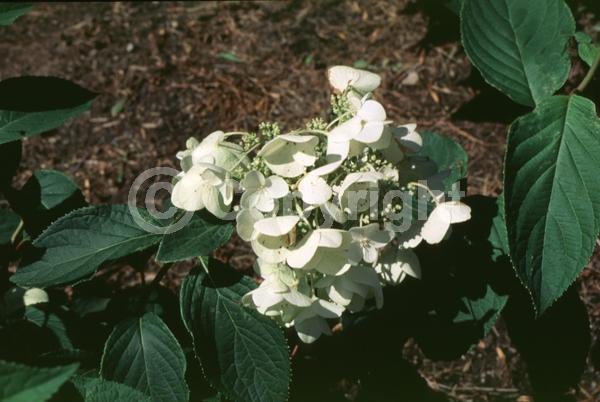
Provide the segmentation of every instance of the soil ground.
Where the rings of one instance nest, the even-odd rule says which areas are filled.
[[[485,85],[467,60],[458,40],[457,19],[426,1],[411,2],[360,1],[318,1],[285,3],[241,2],[222,3],[66,4],[40,5],[11,27],[3,29],[0,44],[0,79],[21,75],[52,75],[66,78],[100,94],[91,111],[54,132],[25,142],[20,181],[24,182],[34,169],[53,168],[74,176],[90,203],[125,203],[131,183],[142,171],[155,166],[177,167],[175,154],[190,136],[201,137],[215,130],[255,130],[260,121],[279,121],[287,128],[299,127],[312,117],[326,115],[329,97],[325,74],[327,66],[343,64],[369,68],[381,75],[384,83],[377,93],[391,119],[399,123],[417,122],[421,130],[435,130],[457,139],[469,153],[469,192],[496,196],[501,190],[501,169],[508,123],[524,111]],[[405,350],[406,359],[414,363],[433,388],[444,391],[457,400],[490,401],[526,401],[530,392],[522,363],[501,323],[463,358],[448,364],[426,360],[417,347],[409,343]],[[600,263],[597,258],[584,272],[580,291],[589,311],[595,341],[600,327]],[[600,399],[600,381],[590,362],[576,398],[589,401]],[[237,243],[219,251],[236,265],[247,268],[253,259],[247,248]],[[589,29],[598,20],[586,13],[578,20]],[[165,279],[175,285],[185,272],[173,272]],[[137,280],[129,273],[113,279],[124,282]],[[569,85],[581,78],[581,73],[576,70]]]

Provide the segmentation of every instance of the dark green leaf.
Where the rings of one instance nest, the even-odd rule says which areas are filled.
[[[209,260],[209,274],[197,269],[185,279],[182,285],[180,298],[182,318],[193,338],[196,354],[210,383],[230,399],[249,401],[283,401],[287,400],[290,377],[290,362],[286,341],[282,331],[272,320],[242,306],[240,300],[244,294],[255,288],[254,282],[249,277],[242,277],[231,268],[215,261]]]
[[[490,331],[507,301],[508,294],[517,281],[506,254],[502,254],[501,234],[505,229],[502,222],[502,213],[495,198],[472,195],[464,200],[471,208],[471,220],[454,226],[451,236],[442,243],[435,246],[423,245],[417,249],[421,263],[423,274],[422,284],[424,288],[420,293],[429,292],[424,297],[423,304],[431,304],[430,310],[416,336],[417,341],[429,358],[446,360],[458,358]],[[437,335],[444,332],[443,340]]]
[[[35,240],[34,245],[42,254],[39,260],[24,265],[11,277],[11,281],[23,287],[46,287],[75,282],[89,278],[102,263],[114,260],[155,245],[160,241],[163,235],[148,232],[139,226],[126,205],[115,205],[84,208],[73,212],[55,222]],[[149,222],[151,219],[145,210],[137,209],[141,217]]]
[[[64,383],[74,374],[78,367],[78,364],[71,365],[60,367],[44,368],[32,367],[4,361],[0,361],[0,399],[4,402],[42,402],[48,400],[60,387]]]
[[[146,313],[144,316],[123,321],[115,327],[106,343],[101,364],[101,373],[104,378],[125,384],[151,396],[153,401],[188,401],[189,392],[185,380],[186,361],[185,356],[179,344],[171,332],[161,319],[153,313]]]
[[[505,209],[511,257],[519,277],[531,293],[535,305],[540,313],[547,309],[573,282],[588,262],[594,249],[600,226],[600,183],[598,179],[600,147],[600,124],[593,102],[578,96],[557,96],[546,100],[531,113],[518,120],[510,127],[505,164]]]
[[[529,106],[538,104],[561,88],[568,77],[571,64],[568,52],[568,43],[575,31],[574,19],[568,7],[563,0],[464,0],[461,15],[461,29],[463,45],[468,56],[488,83],[503,92],[516,102]]]
[[[22,138],[39,134],[54,129],[66,121],[89,109],[96,95],[68,81],[53,77],[19,77],[4,80],[0,82],[0,144],[18,140]]]
[[[230,222],[220,221],[211,221],[203,219],[199,213],[196,213],[188,224],[181,229],[172,233],[167,233],[161,242],[156,257],[157,261],[166,262],[171,262],[178,261],[200,256],[206,256],[227,242],[230,238],[234,229]]]
[[[59,315],[50,311],[45,311],[35,306],[27,306],[25,309],[25,318],[39,327],[48,329],[56,338],[61,349],[68,350],[73,350],[74,348],[72,343],[67,333],[67,328],[65,323]]]
[[[3,4],[0,4],[0,26],[6,26],[10,25],[19,17],[27,13],[32,10],[32,5],[24,3],[7,3]]]
[[[443,176],[444,189],[450,190],[455,182],[465,177],[467,173],[468,159],[468,155],[460,144],[447,136],[439,134],[435,132],[422,132],[423,143],[422,147],[417,154],[418,157],[423,157],[432,161],[435,165],[435,172],[441,173]]]
[[[22,155],[22,141],[14,141],[9,143],[0,145],[0,193],[5,191],[6,187],[11,185],[12,179],[19,167]]]
[[[19,216],[9,210],[0,210],[0,247],[8,245],[11,243],[11,238],[13,234],[17,228],[21,220]]]
[[[93,377],[75,377],[71,379],[83,402],[150,402],[153,400],[150,397],[139,391],[126,385],[116,382]]]
[[[83,195],[73,180],[62,173],[54,170],[38,170],[32,175],[20,191],[6,193],[7,197],[14,210],[23,218],[25,229],[30,236],[35,238],[54,221],[72,211],[86,206],[87,204]]]

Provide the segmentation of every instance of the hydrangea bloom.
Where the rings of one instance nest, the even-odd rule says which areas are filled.
[[[335,117],[329,124],[316,119],[304,128],[283,134],[276,124],[261,124],[258,134],[244,133],[241,146],[227,141],[228,137],[239,133],[214,132],[200,142],[192,138],[186,144],[186,149],[177,155],[181,162],[182,174],[178,177],[172,196],[173,205],[189,211],[204,209],[223,219],[233,208],[239,237],[250,243],[257,258],[255,269],[260,285],[242,298],[243,304],[296,329],[301,341],[313,342],[323,334],[330,334],[332,321],[338,320],[345,311],[358,312],[370,303],[379,309],[384,304],[382,286],[399,284],[408,276],[421,278],[421,269],[417,255],[411,250],[424,241],[433,245],[444,239],[452,224],[470,219],[470,208],[459,201],[444,201],[432,192],[439,187],[435,169],[415,169],[405,173],[405,163],[424,145],[415,124],[395,125],[389,120],[383,105],[372,98],[372,93],[380,84],[380,77],[372,72],[337,65],[329,70],[328,76],[335,93],[332,104]],[[412,192],[416,188],[426,188],[424,199],[431,207],[420,220],[414,219],[397,229],[395,214],[412,211],[412,201],[396,198],[390,201],[385,197],[386,191]],[[435,185],[423,184],[422,180],[435,180]],[[235,189],[241,189],[241,196],[234,195]]]

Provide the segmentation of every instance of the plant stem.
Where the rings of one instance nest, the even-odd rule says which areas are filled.
[[[161,267],[159,271],[153,280],[150,285],[150,289],[151,288],[158,286],[160,282],[166,274],[168,271],[173,265],[173,263],[167,263]]]
[[[600,53],[599,53],[595,60],[590,69],[587,73],[583,80],[580,84],[576,89],[577,92],[583,92],[592,80],[597,70],[600,66]]]

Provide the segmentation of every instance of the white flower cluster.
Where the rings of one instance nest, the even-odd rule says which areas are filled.
[[[316,118],[306,128],[282,134],[275,125],[263,125],[260,134],[214,132],[200,142],[192,138],[178,155],[183,170],[174,187],[172,201],[175,206],[188,211],[207,210],[220,219],[235,218],[238,236],[250,243],[257,257],[255,269],[263,282],[242,298],[244,304],[289,326],[294,326],[301,340],[312,343],[322,334],[330,334],[329,319],[338,319],[345,310],[359,312],[371,298],[379,309],[383,303],[382,284],[398,284],[407,276],[420,277],[419,261],[412,249],[423,240],[431,244],[441,242],[452,224],[470,219],[470,208],[458,201],[442,202],[432,186],[423,183],[435,182],[435,176],[414,178],[409,182],[402,182],[401,161],[420,149],[422,142],[415,125],[395,126],[388,120],[384,107],[370,95],[380,85],[380,77],[374,73],[343,66],[336,66],[328,70],[329,81],[334,90],[332,105],[335,118],[328,124]],[[422,198],[431,206],[420,219],[414,218],[399,227],[393,216],[408,210],[408,217],[412,219],[412,203],[404,199],[384,197],[386,191],[403,191],[412,197],[420,189],[427,190]],[[242,135],[242,145],[231,142],[227,138]]]

